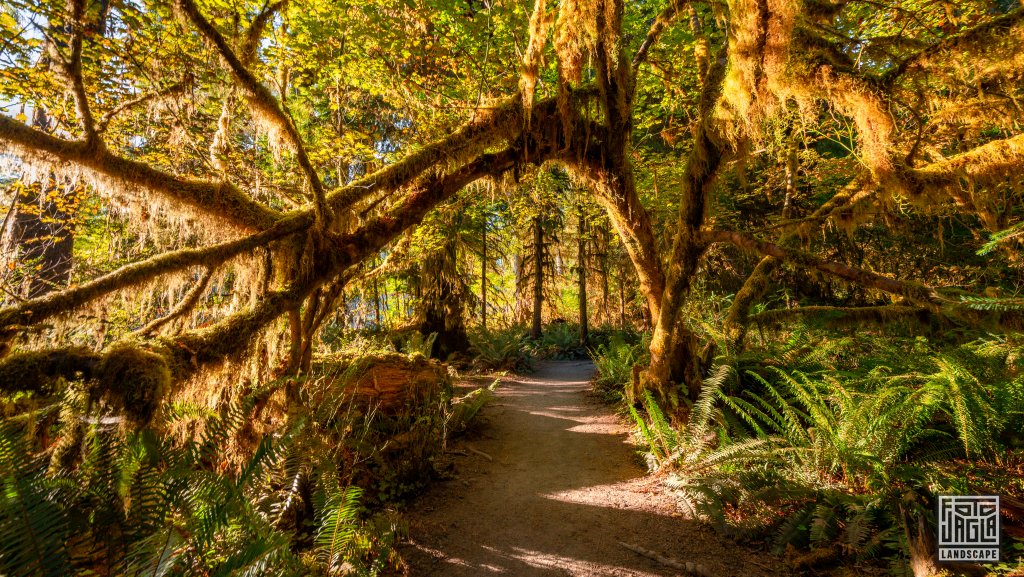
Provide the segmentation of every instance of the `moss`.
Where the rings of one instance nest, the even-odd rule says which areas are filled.
[[[98,379],[92,391],[93,396],[103,400],[114,409],[122,412],[129,423],[137,427],[148,425],[158,411],[161,401],[171,387],[171,373],[167,363],[163,356],[132,345],[125,344],[113,347],[105,354],[98,368]]]
[[[43,395],[53,394],[60,379],[71,380],[79,378],[91,379],[100,360],[99,355],[85,348],[76,347],[64,349],[50,349],[18,352],[7,357],[0,365],[0,391],[5,393],[28,392]]]

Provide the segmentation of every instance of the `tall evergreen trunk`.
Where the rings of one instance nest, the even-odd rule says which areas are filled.
[[[586,270],[586,247],[584,233],[586,225],[585,217],[581,209],[578,218],[578,246],[577,259],[579,314],[579,337],[581,346],[585,346],[588,341],[588,318],[587,295]]]
[[[600,242],[601,243],[598,263],[601,282],[601,319],[603,323],[611,323],[610,301],[609,268],[608,264],[609,258],[609,244],[607,236],[607,230],[602,227],[598,227]]]
[[[620,269],[618,277],[619,308],[620,328],[625,329],[627,325],[626,312],[625,284],[623,271]]]
[[[544,273],[543,269],[544,259],[544,237],[541,217],[534,217],[533,230],[534,252],[534,272],[533,270],[534,281],[532,320],[531,337],[534,339],[540,339],[542,335],[542,317]]]
[[[27,272],[19,291],[20,295],[27,298],[35,298],[65,287],[70,279],[73,259],[73,229],[72,216],[57,198],[61,194],[52,178],[45,184],[17,185],[15,202],[3,243],[4,253],[13,256],[13,260]]]
[[[487,265],[488,261],[487,248],[487,216],[485,212],[484,217],[482,231],[482,246],[481,269],[481,325],[483,330],[487,331]]]
[[[437,358],[446,359],[453,354],[466,352],[470,347],[464,319],[464,302],[468,289],[459,275],[458,266],[458,246],[454,237],[449,239],[441,249],[428,257],[424,262],[422,280],[424,288],[417,317],[419,331],[424,335],[436,334],[431,355]]]
[[[8,217],[6,230],[0,231],[3,236],[2,248],[5,255],[14,255],[13,262],[21,265],[24,271],[34,271],[27,275],[18,293],[25,298],[35,298],[65,287],[70,279],[73,259],[73,215],[69,210],[73,210],[75,203],[62,198],[55,178],[51,175],[45,182],[26,185],[16,183],[14,204]],[[49,132],[51,128],[49,116],[43,108],[35,108],[32,126],[40,131]]]

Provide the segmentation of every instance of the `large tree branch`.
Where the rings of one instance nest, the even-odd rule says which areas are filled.
[[[793,249],[788,249],[775,244],[749,237],[734,231],[704,231],[701,235],[704,240],[709,243],[725,242],[747,251],[776,258],[789,263],[806,268],[810,268],[864,287],[902,296],[915,302],[935,307],[946,301],[930,287],[914,282],[894,279],[841,263],[826,260],[806,252]]]
[[[252,308],[235,314],[211,327],[160,340],[177,379],[185,378],[208,365],[218,363],[241,352],[263,328],[288,311],[297,309],[313,291],[343,274],[347,269],[380,250],[406,229],[420,222],[430,210],[475,180],[490,175],[499,175],[511,169],[519,158],[519,152],[510,149],[496,154],[485,154],[448,174],[431,176],[418,183],[399,206],[389,212],[368,222],[351,234],[330,238],[332,249],[314,260],[314,270],[290,286],[267,295]],[[531,153],[531,162],[543,161],[551,151]]]
[[[308,221],[290,217],[271,229],[247,237],[203,248],[188,248],[161,254],[146,260],[128,265],[93,280],[62,291],[52,293],[0,310],[0,329],[16,326],[29,326],[55,316],[75,309],[91,301],[121,289],[150,280],[161,275],[200,265],[217,265],[235,256],[265,245],[272,241],[300,231],[308,225]]]
[[[283,215],[253,200],[230,183],[205,181],[183,178],[152,167],[147,164],[117,156],[104,147],[93,147],[84,142],[64,140],[34,129],[7,116],[0,115],[0,140],[9,144],[10,151],[30,161],[35,157],[52,164],[71,163],[87,170],[102,180],[108,179],[154,191],[167,198],[203,212],[243,229],[258,230],[270,228]]]
[[[906,169],[902,176],[909,182],[911,194],[924,194],[929,190],[939,189],[948,191],[952,188],[960,189],[962,179],[968,180],[975,185],[991,185],[1010,177],[1019,177],[1021,168],[1024,164],[1024,133],[1007,138],[995,140],[944,160],[916,169]],[[961,200],[958,194],[954,193],[954,198]]]
[[[680,310],[688,295],[706,244],[699,234],[705,220],[707,200],[726,155],[730,152],[723,141],[719,126],[715,124],[714,110],[719,101],[726,71],[726,47],[722,47],[708,73],[699,102],[700,120],[694,130],[694,142],[688,158],[683,181],[675,234],[669,259],[664,270],[665,288],[650,345],[652,356],[650,365],[643,375],[641,384],[657,389],[667,402],[677,402],[665,387],[670,381],[673,361],[680,355],[675,349],[682,333],[677,325]],[[695,399],[700,386],[698,374],[692,370],[687,383],[690,395]]]
[[[763,324],[776,323],[796,317],[820,317],[829,321],[838,321],[846,323],[883,323],[902,318],[911,318],[926,323],[933,311],[925,307],[898,305],[883,305],[881,306],[849,307],[819,306],[805,306],[786,309],[775,309],[762,312],[750,317],[749,322]]]

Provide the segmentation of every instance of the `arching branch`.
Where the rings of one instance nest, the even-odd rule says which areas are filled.
[[[353,233],[337,237],[329,236],[331,251],[315,261],[315,271],[290,286],[267,294],[253,308],[234,314],[212,327],[193,331],[160,341],[176,379],[186,378],[207,365],[215,364],[242,351],[263,328],[289,310],[296,310],[314,290],[342,274],[347,269],[380,250],[406,229],[420,222],[430,210],[475,180],[490,175],[499,175],[511,169],[520,157],[517,150],[508,149],[500,153],[482,155],[475,160],[445,175],[435,175],[421,180],[395,209],[366,223]],[[536,161],[542,161],[551,151],[539,153]]]

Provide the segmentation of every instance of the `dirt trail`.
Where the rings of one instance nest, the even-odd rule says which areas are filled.
[[[646,478],[627,439],[628,428],[614,415],[612,409],[587,393],[593,366],[590,362],[547,362],[527,377],[509,377],[500,386],[497,399],[485,409],[482,429],[454,446],[467,455],[456,459],[455,478],[438,483],[413,503],[408,513],[409,541],[399,546],[413,576],[663,576],[681,573],[622,547],[620,540],[679,560],[703,564],[715,577],[777,575],[775,560],[719,539],[714,533],[681,516],[673,500],[662,493],[659,481]]]

